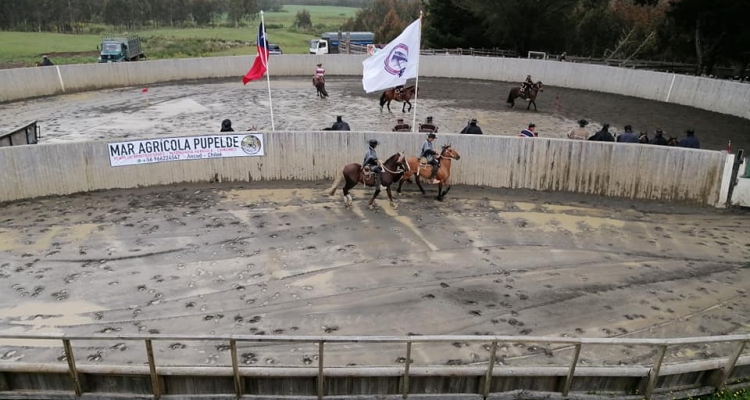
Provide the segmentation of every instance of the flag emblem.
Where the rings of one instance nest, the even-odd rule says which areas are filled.
[[[390,52],[385,61],[385,68],[388,73],[401,77],[405,71],[409,60],[409,47],[402,43],[398,43]]]

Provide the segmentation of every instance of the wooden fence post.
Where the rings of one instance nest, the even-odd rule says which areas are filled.
[[[79,377],[77,370],[73,352],[72,347],[69,339],[63,339],[64,350],[68,364],[72,382],[74,386],[74,390],[77,397],[81,397],[82,393],[82,389]]]
[[[161,390],[159,380],[156,369],[152,345],[152,341],[150,339],[146,339],[145,341],[150,372],[152,383],[152,389],[154,398],[157,400],[161,397]]]

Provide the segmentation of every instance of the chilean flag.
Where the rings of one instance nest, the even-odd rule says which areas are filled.
[[[261,21],[259,28],[257,39],[257,56],[250,70],[245,75],[242,80],[245,85],[251,81],[261,79],[267,71],[267,67],[269,54],[269,48],[264,27],[264,23]]]

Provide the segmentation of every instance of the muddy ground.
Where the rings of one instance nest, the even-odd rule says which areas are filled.
[[[542,137],[565,137],[581,117],[591,122],[588,128],[592,134],[604,123],[610,123],[613,132],[621,132],[624,125],[631,124],[635,130],[652,132],[661,127],[668,135],[683,136],[684,129],[693,128],[706,149],[725,150],[730,139],[734,150],[742,148],[750,150],[750,120],[677,105],[609,94],[552,87],[547,87],[537,100],[539,112],[526,111],[522,100],[513,111],[506,106],[506,96],[513,83],[448,79],[424,78],[420,81],[420,97],[416,104],[417,121],[423,121],[426,116],[433,116],[442,132],[459,132],[470,118],[476,118],[486,134],[515,135],[533,121]],[[223,119],[231,118],[237,130],[245,130],[253,126],[264,131],[272,128],[266,81],[259,81],[243,86],[238,80],[188,82],[150,86],[147,94],[142,93],[142,88],[128,88],[50,97],[0,105],[0,131],[33,119],[41,123],[44,143],[97,139],[112,140],[217,132]],[[364,94],[360,77],[332,77],[328,79],[327,88],[331,96],[324,100],[317,99],[309,77],[271,79],[275,130],[303,130],[320,129],[332,125],[336,115],[342,115],[354,130],[391,130],[401,113],[401,103],[392,103],[392,113],[381,112],[378,103],[380,93]],[[406,114],[407,121],[411,123],[412,114]]]
[[[444,203],[407,187],[396,210],[380,199],[376,211],[366,210],[364,189],[356,188],[354,208],[344,209],[340,198],[323,195],[330,182],[282,182],[276,183],[187,185],[131,190],[116,190],[16,202],[0,206],[0,332],[7,333],[136,334],[255,334],[330,335],[484,334],[581,337],[679,337],[750,333],[750,226],[744,213],[565,194],[455,186]],[[154,345],[158,364],[230,364],[227,344],[159,340]],[[240,361],[246,365],[309,365],[317,361],[315,345],[240,344]],[[326,365],[370,364],[395,365],[403,361],[403,345],[328,345]],[[481,364],[489,359],[488,344],[450,343],[443,345],[414,345],[414,364]],[[145,363],[144,344],[114,340],[89,344],[73,342],[79,364]],[[501,346],[499,353],[503,365],[567,365],[572,353],[566,346],[543,344]],[[0,362],[65,361],[59,343],[6,341],[0,342]],[[654,350],[625,346],[582,350],[581,365],[649,364]],[[720,346],[670,347],[667,361],[727,356],[731,349]]]

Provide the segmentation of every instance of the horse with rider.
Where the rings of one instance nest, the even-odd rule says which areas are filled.
[[[532,80],[531,75],[527,75],[526,79],[520,86],[514,87],[511,89],[507,99],[507,102],[512,109],[514,107],[516,98],[520,98],[528,101],[527,111],[528,111],[533,103],[535,110],[537,112],[537,107],[535,101],[538,93],[543,92],[543,84],[541,81],[535,82]]]
[[[313,85],[317,91],[317,96],[321,98],[325,98],[329,96],[325,88],[325,70],[322,66],[322,63],[318,63],[316,67],[315,73],[312,80]]]

